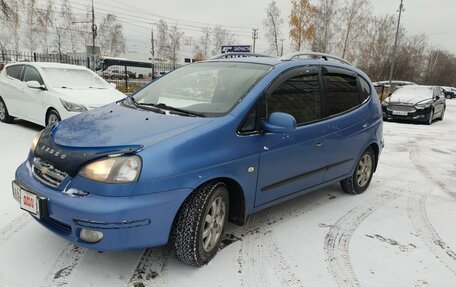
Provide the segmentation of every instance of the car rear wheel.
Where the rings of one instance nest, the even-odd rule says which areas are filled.
[[[352,194],[360,194],[364,192],[368,187],[371,181],[373,175],[375,164],[375,155],[371,147],[365,150],[357,164],[355,171],[351,177],[340,182],[341,187],[344,192]]]
[[[14,119],[14,118],[9,115],[8,110],[4,102],[0,97],[0,121],[6,123],[12,123]]]
[[[196,189],[186,200],[182,206],[177,216],[175,221],[172,235],[172,239],[176,256],[184,263],[198,267],[208,263],[216,254],[222,240],[229,212],[229,199],[227,186],[222,182],[211,182]]]
[[[51,125],[60,121],[61,121],[61,118],[59,114],[56,110],[50,110],[47,115],[46,118],[46,126]]]
[[[429,117],[426,123],[427,125],[431,125],[433,121],[434,114],[434,110],[432,109],[429,115]]]

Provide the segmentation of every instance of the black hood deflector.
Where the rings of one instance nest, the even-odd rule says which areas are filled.
[[[73,147],[58,145],[52,139],[52,135],[56,128],[58,128],[58,123],[54,125],[49,126],[44,129],[36,147],[34,155],[48,162],[57,168],[67,173],[72,177],[76,176],[81,167],[90,162],[110,155],[125,154],[131,154],[136,152],[142,148],[142,145],[107,146],[93,147]]]

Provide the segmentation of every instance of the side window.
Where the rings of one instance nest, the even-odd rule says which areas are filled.
[[[351,109],[361,104],[360,98],[359,91],[356,78],[351,76],[340,74],[330,74],[328,75],[324,75],[324,79],[326,83],[327,87],[327,108],[328,116],[338,114]]]
[[[321,118],[320,97],[320,93],[318,75],[314,74],[296,77],[289,79],[276,88],[271,95],[267,97],[267,116],[274,112],[282,112],[290,114],[296,119],[298,125],[317,120]]]
[[[360,101],[362,103],[370,96],[371,92],[370,86],[367,81],[360,77],[357,78],[359,79],[361,88]]]
[[[253,133],[257,131],[258,131],[257,123],[258,111],[258,106],[257,106],[250,112],[244,121],[239,131],[242,134],[246,134]]]
[[[6,73],[8,76],[18,80],[20,80],[21,76],[21,72],[22,72],[23,65],[14,65],[12,66],[11,66],[6,69]]]
[[[24,82],[32,81],[36,81],[43,85],[44,83],[39,73],[35,68],[28,66],[27,66],[24,77]]]

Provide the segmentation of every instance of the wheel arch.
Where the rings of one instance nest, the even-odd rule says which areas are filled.
[[[47,124],[47,119],[50,112],[52,110],[56,111],[60,116],[60,113],[58,113],[58,110],[52,106],[51,106],[47,108],[46,111],[44,121],[45,127]]]
[[[371,143],[365,150],[369,148],[370,146],[374,152],[375,157],[374,172],[376,171],[379,159],[379,155],[380,151],[378,144],[374,142],[375,143]]]

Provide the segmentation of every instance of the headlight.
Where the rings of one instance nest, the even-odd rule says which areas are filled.
[[[67,111],[74,112],[82,112],[87,111],[87,108],[86,108],[82,105],[77,104],[65,101],[61,99],[60,100],[60,101]]]
[[[388,102],[384,101],[381,103],[383,107],[387,107],[388,106]]]
[[[113,157],[107,158],[93,162],[85,166],[79,173],[80,176],[96,181],[100,182],[111,183],[123,183],[136,182],[140,174],[142,162],[139,156],[122,156],[120,157]]]
[[[414,107],[417,109],[422,109],[429,108],[431,105],[431,103],[423,103],[419,104],[416,104]]]
[[[40,131],[35,137],[33,140],[31,148],[31,152],[34,153],[39,140],[43,131]]]

